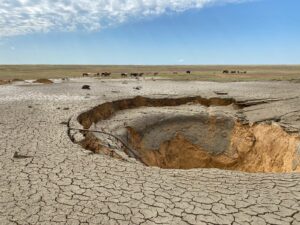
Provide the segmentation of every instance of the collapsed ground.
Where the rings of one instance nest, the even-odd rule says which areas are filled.
[[[286,82],[260,82],[238,83],[189,82],[156,81],[150,80],[116,80],[72,79],[68,81],[56,81],[52,84],[27,84],[22,82],[0,86],[0,152],[0,224],[235,224],[300,224],[300,186],[299,182],[300,176],[298,172],[276,173],[247,173],[236,171],[203,168],[187,170],[163,169],[156,167],[148,167],[133,158],[118,160],[109,156],[98,154],[92,154],[70,140],[67,125],[70,117],[69,126],[75,128],[83,128],[77,121],[78,115],[97,106],[122,99],[132,99],[136,96],[146,96],[151,99],[178,98],[189,96],[200,96],[204,99],[218,98],[226,96],[242,105],[243,115],[241,122],[246,118],[249,124],[263,124],[267,128],[272,124],[289,135],[298,135],[300,124],[299,84]],[[226,113],[225,118],[231,118],[231,104],[224,106],[209,106],[192,104],[173,107],[147,107],[135,109],[127,109],[115,114],[115,119],[126,117],[127,113],[153,117],[160,110],[168,117],[175,111],[187,116],[186,106],[193,119],[194,115],[190,109],[194,106],[196,112],[202,111],[197,121],[206,120],[206,115],[214,115],[221,111]],[[140,116],[126,121],[133,128],[137,127]],[[147,138],[143,143],[148,146],[147,140],[151,140],[155,132],[148,132]],[[82,134],[74,131],[72,138],[81,139]],[[105,127],[105,121],[100,122],[93,128]],[[90,85],[91,90],[82,90],[82,85]],[[207,150],[220,150],[212,145],[208,145]],[[181,140],[179,136],[175,143]],[[116,128],[119,124],[114,121]]]
[[[85,130],[91,128],[93,124],[98,132],[83,133],[86,138],[79,143],[84,147],[95,152],[114,156],[119,159],[123,157],[117,153],[123,150],[127,155],[133,157],[147,166],[157,166],[163,168],[183,169],[202,168],[215,168],[237,170],[249,172],[287,172],[300,171],[300,136],[296,134],[290,134],[277,124],[278,120],[267,123],[261,122],[251,126],[243,112],[243,103],[238,103],[234,99],[223,97],[205,99],[197,95],[196,97],[191,97],[154,99],[141,97],[120,100],[105,103],[79,115],[78,120]],[[116,151],[112,150],[110,137],[113,137]],[[119,143],[123,147],[118,147]]]

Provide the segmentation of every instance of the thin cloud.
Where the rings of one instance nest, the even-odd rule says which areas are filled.
[[[131,19],[140,19],[164,14],[168,12],[180,12],[191,9],[199,9],[209,5],[218,4],[239,3],[247,0],[0,0],[0,37],[5,37],[21,35],[33,33],[41,33],[55,31],[63,31],[65,32],[79,30],[94,31],[114,25],[123,23]]]
[[[178,59],[178,63],[184,63],[185,60],[181,58],[182,59]]]

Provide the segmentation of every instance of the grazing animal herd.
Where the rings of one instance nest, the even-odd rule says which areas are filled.
[[[96,76],[108,77],[112,74],[108,72],[104,72],[100,74],[99,72],[97,73],[82,73],[82,75],[83,77]]]
[[[87,72],[81,74],[83,75],[81,76],[86,77],[92,76],[103,77],[110,77],[112,73],[111,72],[93,73],[85,73]],[[132,72],[130,73],[122,73],[120,74],[122,78],[126,78],[129,76],[133,78],[138,78],[143,77],[144,73],[136,72]],[[221,72],[224,74],[247,74],[247,71],[232,70],[228,70],[226,69]],[[152,75],[156,76],[159,75],[159,72],[155,72],[153,73],[147,73],[147,75]],[[192,74],[192,71],[190,70],[185,71],[186,74]],[[174,75],[176,75],[180,72],[174,71],[176,72],[173,72]]]
[[[234,74],[245,74],[248,72],[246,71],[232,70],[231,71],[227,70],[223,70],[223,74],[231,74],[229,73]]]
[[[96,76],[106,77],[110,77],[112,73],[108,72],[102,72],[101,75],[98,71],[98,73],[85,73],[87,72],[83,73],[82,74],[83,77]],[[139,77],[143,77],[144,73],[129,73],[131,74],[125,73],[121,73],[121,77],[124,78],[128,77],[130,74],[130,77],[138,78]],[[155,71],[154,75],[158,75],[157,71],[156,73]]]

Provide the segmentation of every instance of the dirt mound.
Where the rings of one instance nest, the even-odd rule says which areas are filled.
[[[13,82],[20,82],[25,80],[22,79],[16,78],[11,81]]]
[[[47,84],[51,84],[54,82],[48,79],[36,79],[38,80],[34,81],[34,83],[38,83]]]
[[[0,85],[3,85],[11,83],[11,81],[7,80],[0,80]]]

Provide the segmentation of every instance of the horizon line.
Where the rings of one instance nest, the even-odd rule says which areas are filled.
[[[287,63],[281,64],[71,64],[44,64],[36,63],[38,64],[31,63],[33,64],[29,64],[25,63],[27,64],[0,64],[0,66],[151,66],[149,67],[154,66],[300,66],[300,62],[299,64],[291,64]]]

